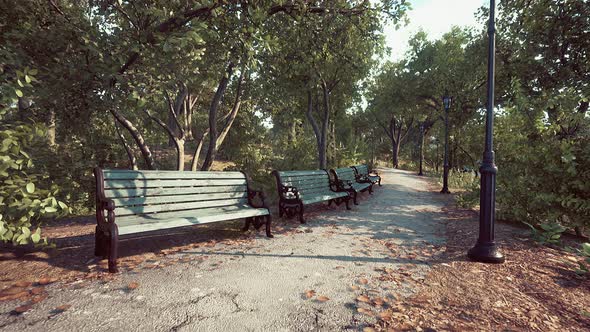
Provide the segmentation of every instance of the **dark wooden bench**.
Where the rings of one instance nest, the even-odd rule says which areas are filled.
[[[330,171],[332,174],[334,179],[343,185],[342,189],[350,191],[353,197],[354,202],[355,206],[359,204],[357,199],[358,193],[368,191],[372,194],[372,190],[373,182],[358,182],[356,174],[352,167],[341,168],[331,169]]]
[[[369,171],[367,165],[357,165],[351,167],[356,171],[357,181],[362,182],[370,182],[373,184],[377,184],[381,187],[381,178],[378,173],[377,171],[373,170]]]
[[[276,177],[279,203],[279,216],[286,214],[289,218],[298,213],[300,222],[305,223],[303,216],[305,205],[328,201],[328,205],[334,203],[338,205],[345,203],[347,209],[350,209],[349,203],[350,195],[347,190],[340,189],[340,185],[330,179],[328,172],[324,170],[294,171],[275,171],[271,173]]]
[[[111,170],[95,168],[94,173],[96,181],[96,217],[97,221],[95,255],[108,258],[109,272],[117,272],[118,241],[120,235],[124,235],[191,225],[246,218],[244,232],[253,223],[256,228],[266,223],[266,236],[271,237],[271,216],[262,192],[249,189],[246,175],[241,172],[212,172],[152,171]],[[262,203],[256,206],[253,201],[257,195]]]

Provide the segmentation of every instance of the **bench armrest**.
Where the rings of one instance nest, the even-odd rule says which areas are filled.
[[[367,174],[358,174],[356,177],[357,182],[363,183],[370,182],[371,182]]]
[[[266,195],[263,191],[255,190],[249,190],[248,193],[248,199],[249,203],[252,207],[259,208],[267,208],[268,210],[268,207],[265,200],[266,199]],[[253,201],[256,197],[256,196],[260,197],[262,204],[261,206],[256,206],[253,202]]]
[[[114,224],[115,222],[115,215],[114,211],[116,207],[114,202],[112,199],[102,198],[98,198],[97,202],[98,204],[97,208],[98,212],[97,220],[99,224],[102,222],[107,222],[107,220],[109,224]],[[104,210],[107,210],[106,220],[105,221]]]
[[[293,186],[281,186],[280,194],[283,199],[291,200],[292,199],[300,200],[300,196],[299,192],[297,188]]]
[[[331,180],[330,183],[331,190],[336,191],[348,191],[352,186],[352,182],[348,180]]]

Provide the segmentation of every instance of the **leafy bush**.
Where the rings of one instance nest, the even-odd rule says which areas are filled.
[[[45,139],[45,133],[41,125],[27,124],[16,121],[11,117],[17,109],[18,99],[25,95],[20,88],[28,88],[33,80],[36,71],[27,69],[23,72],[15,71],[16,85],[5,76],[0,82],[0,95],[3,96],[0,105],[8,105],[0,108],[0,241],[18,244],[37,243],[41,242],[41,218],[53,217],[63,215],[69,212],[68,206],[54,197],[59,191],[56,185],[38,186],[39,183],[48,182],[48,175],[36,171],[31,156],[25,151],[37,141]]]
[[[553,244],[557,245],[561,243],[561,236],[566,230],[566,228],[557,223],[544,223],[539,225],[540,230],[530,224],[525,222],[525,224],[529,226],[531,230],[533,238],[536,242],[543,244]]]
[[[590,243],[583,243],[581,247],[578,251],[579,254],[584,257],[584,261],[577,264],[579,264],[579,268],[576,272],[579,274],[586,274],[590,272]]]

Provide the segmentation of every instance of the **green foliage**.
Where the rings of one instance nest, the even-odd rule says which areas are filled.
[[[41,242],[41,230],[39,226],[42,218],[62,216],[69,211],[68,205],[54,198],[59,191],[57,185],[38,185],[47,183],[48,175],[37,171],[27,150],[33,145],[36,140],[43,139],[45,133],[42,126],[14,121],[8,121],[16,110],[12,105],[17,105],[19,101],[14,99],[24,97],[23,93],[14,92],[15,97],[5,94],[6,90],[14,89],[14,84],[9,84],[11,78],[4,76],[0,82],[0,94],[5,97],[0,100],[0,105],[5,103],[10,106],[0,108],[0,241],[18,244],[37,243]],[[15,74],[17,85],[28,88],[35,79],[36,70],[25,69],[24,73],[16,70]]]
[[[581,249],[578,249],[578,253],[582,256],[584,260],[583,262],[579,262],[579,267],[577,271],[575,271],[579,274],[586,274],[590,273],[590,243],[584,243],[581,245]]]
[[[539,225],[540,230],[530,224],[525,222],[526,226],[527,224],[531,230],[532,236],[535,241],[544,244],[553,244],[557,245],[561,243],[561,236],[567,229],[561,225],[557,223],[544,223]]]

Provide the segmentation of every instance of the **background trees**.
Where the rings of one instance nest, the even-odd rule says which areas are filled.
[[[267,175],[271,169],[323,168],[383,160],[396,167],[415,168],[423,151],[426,169],[437,171],[442,159],[442,95],[447,93],[455,98],[450,114],[450,162],[452,169],[477,168],[483,148],[483,111],[485,100],[486,30],[454,29],[435,41],[421,31],[412,38],[407,56],[395,63],[384,63],[383,24],[401,21],[409,4],[403,0],[368,1],[364,0],[202,1],[31,1],[0,2],[0,75],[3,141],[2,189],[14,190],[2,196],[15,198],[12,205],[0,203],[3,225],[20,225],[8,233],[0,228],[3,239],[23,241],[25,233],[17,219],[32,227],[42,216],[65,212],[86,213],[93,205],[92,167],[194,170],[237,168],[249,172],[261,186],[273,186]],[[498,26],[497,117],[498,206],[501,217],[537,223],[557,221],[580,229],[590,220],[588,91],[589,5],[582,1],[548,0],[501,2]],[[15,213],[12,207],[30,199],[38,207]]]
[[[6,161],[2,177],[5,200],[0,205],[2,239],[22,243],[30,240],[29,221],[38,222],[42,216],[68,210],[65,201],[78,213],[86,213],[93,205],[93,182],[91,172],[93,166],[151,169],[204,170],[233,167],[249,170],[255,177],[267,173],[271,168],[326,167],[338,162],[346,151],[339,126],[350,124],[347,111],[361,96],[360,84],[376,64],[373,56],[383,50],[381,31],[383,22],[401,19],[407,6],[405,0],[362,1],[352,0],[322,1],[297,0],[281,1],[122,1],[104,0],[82,1],[55,0],[51,1],[9,1],[0,3],[0,81],[2,93],[2,123]],[[15,203],[27,207],[17,214],[14,209]],[[53,188],[47,193],[40,188]],[[24,204],[34,201],[35,207]]]
[[[580,235],[590,219],[590,195],[588,164],[590,115],[588,111],[588,87],[587,44],[590,22],[587,17],[590,7],[587,2],[549,0],[531,3],[527,1],[502,2],[499,7],[502,13],[498,26],[497,104],[495,145],[496,161],[499,166],[497,204],[499,218],[523,221],[531,224],[558,223],[576,230]],[[369,120],[376,113],[396,124],[393,119],[420,118],[407,136],[412,142],[402,140],[401,148],[393,149],[393,160],[410,160],[406,167],[416,165],[415,147],[420,145],[419,135],[413,135],[424,122],[426,130],[426,164],[436,169],[440,163],[442,147],[442,113],[441,97],[445,92],[454,97],[454,104],[450,113],[450,166],[456,170],[478,168],[483,148],[483,110],[485,106],[485,64],[487,60],[485,44],[485,31],[469,31],[456,28],[438,40],[431,40],[421,31],[410,41],[411,49],[402,61],[384,66],[381,75],[375,78],[366,115]],[[477,203],[477,180],[466,186],[472,190],[463,197]],[[383,127],[383,121],[376,121],[376,127]],[[396,151],[401,151],[400,158],[395,157]]]

